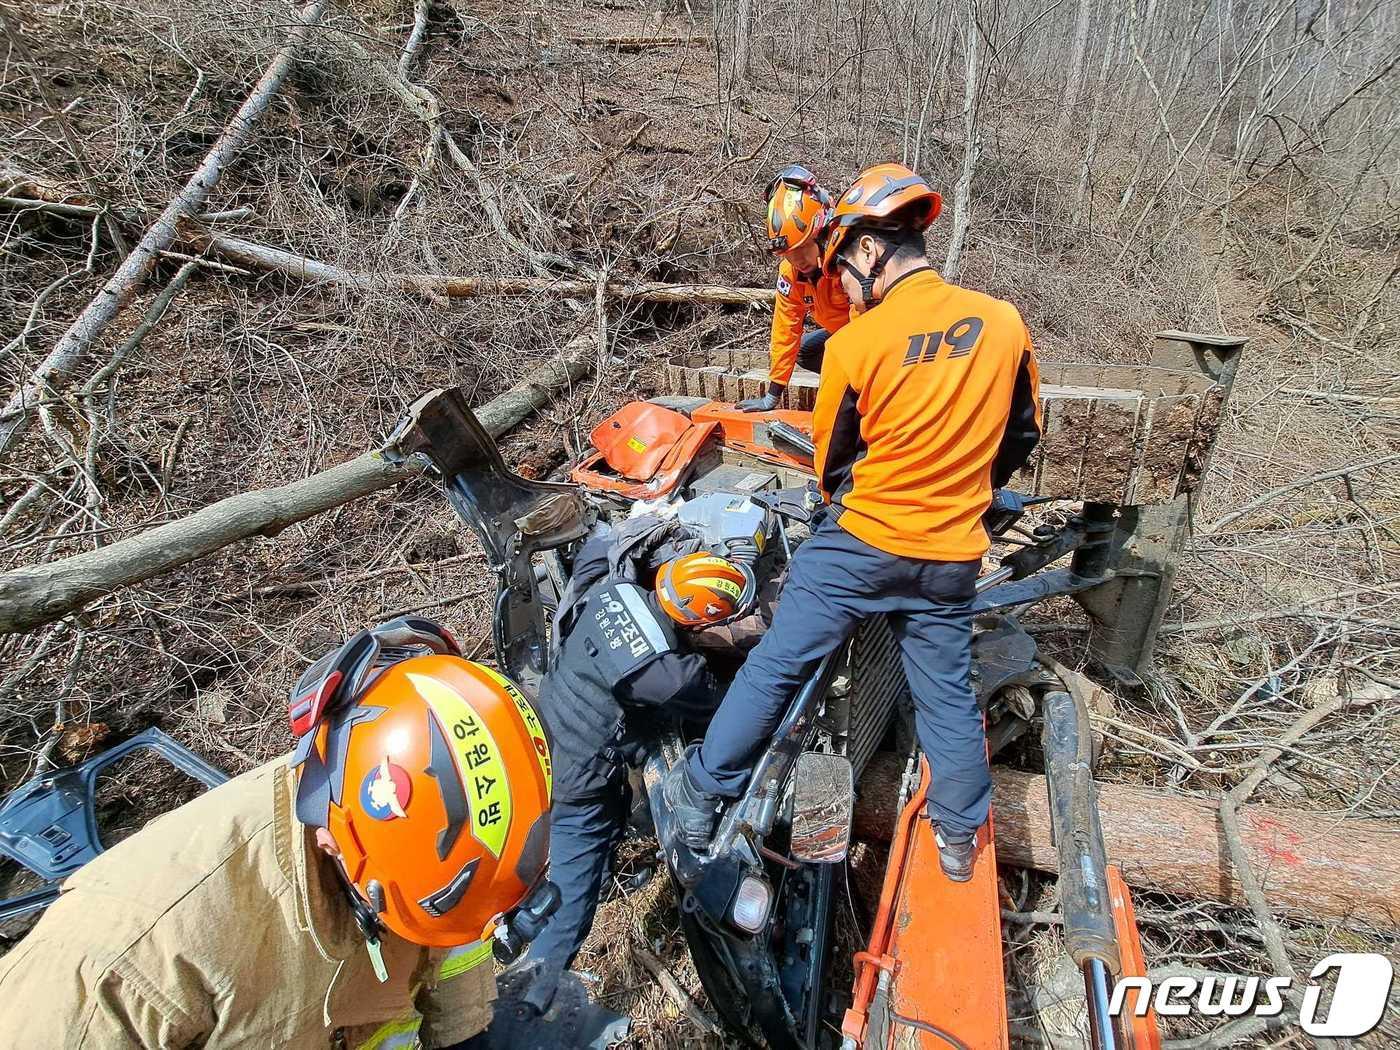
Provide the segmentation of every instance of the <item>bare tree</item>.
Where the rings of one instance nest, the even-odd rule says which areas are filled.
[[[9,452],[28,427],[36,407],[46,396],[51,384],[67,377],[155,268],[159,255],[175,241],[180,221],[197,213],[217,184],[226,166],[247,140],[258,120],[266,111],[292,67],[297,52],[306,41],[310,28],[320,22],[327,0],[312,0],[303,10],[299,22],[226,129],[182,191],[169,204],[99,292],[27,381],[23,381],[0,414],[0,457]]]
[[[964,93],[962,111],[963,137],[963,161],[954,194],[952,227],[943,271],[952,279],[957,278],[970,221],[971,187],[981,148],[979,119],[982,82],[980,60],[981,31],[978,23],[979,0],[963,0],[960,6],[963,13],[961,36],[964,50]]]
[[[1058,129],[1061,136],[1066,132],[1073,118],[1084,81],[1084,71],[1089,35],[1090,23],[1095,11],[1096,0],[1079,0],[1077,17],[1064,94],[1061,105]]]

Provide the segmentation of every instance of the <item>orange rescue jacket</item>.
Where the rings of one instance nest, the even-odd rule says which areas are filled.
[[[899,277],[876,306],[860,315],[828,341],[814,413],[815,465],[822,492],[843,528],[878,549],[897,555],[929,560],[967,561],[981,558],[990,544],[980,519],[990,505],[993,486],[1005,485],[1040,439],[1039,378],[1029,333],[1016,308],[1007,302],[949,284],[930,268]]]
[[[770,341],[770,381],[781,386],[789,385],[795,367],[806,318],[810,314],[822,328],[833,333],[845,326],[851,317],[851,305],[837,277],[823,274],[814,282],[799,274],[787,259],[780,262]]]

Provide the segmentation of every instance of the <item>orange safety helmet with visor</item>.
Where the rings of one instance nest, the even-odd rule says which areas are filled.
[[[664,562],[657,573],[655,590],[660,608],[679,626],[695,630],[716,626],[744,615],[754,604],[757,593],[756,578],[750,566],[702,551]]]
[[[357,922],[380,971],[379,935],[385,927],[411,943],[434,947],[455,947],[511,932],[497,921],[530,898],[540,924],[557,903],[557,891],[542,879],[548,855],[551,772],[549,749],[542,723],[521,690],[493,669],[464,659],[453,636],[432,620],[409,616],[361,632],[309,668],[291,694],[289,715],[297,742],[292,761],[297,772],[296,811],[299,821],[330,834]]]
[[[923,231],[931,225],[941,210],[941,196],[918,174],[898,163],[885,163],[865,169],[836,203],[822,247],[821,265],[824,273],[835,274],[839,263],[859,283],[865,309],[878,302],[873,293],[874,286],[898,248],[898,241],[888,241],[868,273],[861,273],[855,265],[841,255],[842,249],[863,232],[893,233],[905,230]]]
[[[814,174],[801,165],[792,164],[782,169],[768,185],[765,195],[767,203],[767,231],[770,251],[775,254],[786,254],[817,238],[827,226],[831,201],[830,195],[818,183]]]

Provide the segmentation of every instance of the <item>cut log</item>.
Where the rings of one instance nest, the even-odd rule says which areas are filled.
[[[256,535],[271,536],[294,523],[420,475],[421,469],[412,465],[395,467],[376,450],[284,486],[230,496],[191,515],[98,549],[42,565],[23,567],[0,576],[0,633],[22,632],[65,616],[100,596],[170,571],[231,544]],[[475,411],[480,421],[492,436],[501,436],[546,402],[555,391],[589,374],[596,354],[591,331],[571,342],[564,353],[524,381]]]
[[[0,457],[10,450],[26,430],[32,414],[31,409],[52,382],[69,376],[85,353],[133,297],[154,268],[161,252],[175,241],[179,220],[198,211],[277,94],[312,26],[319,22],[327,0],[312,0],[303,9],[298,23],[259,81],[179,194],[171,201],[95,297],[73,323],[28,380],[23,382],[0,413]]]
[[[1386,928],[1400,924],[1400,829],[1382,822],[1259,805],[1246,805],[1239,808],[1241,838],[1272,908],[1295,917],[1356,922]],[[1230,862],[1215,800],[1115,784],[1099,784],[1099,806],[1108,860],[1119,865],[1130,886],[1244,907],[1247,903],[1237,874]],[[1044,777],[994,766],[993,810],[998,862],[1049,872],[1058,870]],[[855,817],[855,835],[875,841],[889,840],[904,760],[886,751],[874,757],[862,777]]]

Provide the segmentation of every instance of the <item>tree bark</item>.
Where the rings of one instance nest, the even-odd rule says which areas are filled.
[[[980,32],[977,22],[977,0],[966,0],[964,19],[965,79],[963,109],[964,153],[960,177],[956,185],[953,204],[952,229],[944,265],[944,274],[950,280],[955,280],[960,272],[961,256],[970,224],[971,186],[980,153],[979,104],[981,93],[979,56]]]
[[[430,0],[414,0],[414,21],[408,38],[406,42],[397,67],[398,76],[408,82],[415,61],[426,35],[431,5]]]
[[[545,295],[577,300],[593,300],[597,287],[593,281],[521,277],[486,277],[359,273],[276,248],[233,237],[200,232],[188,238],[217,256],[244,267],[278,273],[296,280],[337,285],[364,290],[396,289],[419,294],[430,294],[454,298],[474,298],[494,296],[523,297]],[[776,293],[770,288],[756,288],[647,282],[632,284],[610,282],[604,286],[604,297],[656,303],[762,306],[771,306]]]
[[[1095,0],[1080,0],[1066,85],[1059,118],[1059,132],[1062,136],[1069,128],[1083,87],[1085,63],[1091,18],[1094,12]]]
[[[305,42],[311,27],[319,22],[327,0],[312,0],[303,10],[300,21],[239,110],[179,195],[167,206],[94,299],[77,318],[27,382],[23,382],[0,414],[0,457],[12,449],[31,421],[31,406],[42,398],[51,381],[64,378],[76,368],[83,355],[128,303],[153,270],[162,250],[166,249],[176,240],[178,220],[194,213],[204,204],[232,157],[244,145],[253,128],[266,111],[292,67],[296,53]]]
[[[416,465],[394,466],[376,450],[303,479],[274,488],[230,496],[187,516],[93,551],[41,565],[20,568],[0,576],[0,633],[23,632],[68,615],[96,598],[179,567],[240,540],[258,535],[273,536],[289,525],[420,475]],[[590,373],[596,353],[591,329],[530,379],[503,393],[475,412],[492,437],[505,433],[546,402],[553,392]]]
[[[1390,928],[1400,921],[1400,831],[1380,822],[1259,805],[1244,805],[1238,809],[1241,839],[1271,908],[1300,917],[1355,921]],[[1243,907],[1248,905],[1239,875],[1231,864],[1216,802],[1169,792],[1103,783],[1098,785],[1099,807],[1108,859],[1120,866],[1129,885]],[[1050,872],[1057,871],[1058,856],[1052,840],[1045,778],[994,766],[993,812],[998,862]],[[904,758],[884,751],[876,756],[863,774],[855,817],[857,837],[887,841],[895,820],[895,807]]]

